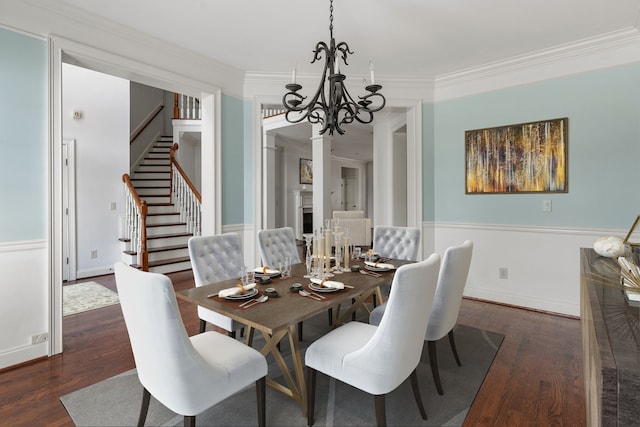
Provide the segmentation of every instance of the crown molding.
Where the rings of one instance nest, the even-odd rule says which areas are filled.
[[[224,93],[242,97],[243,71],[197,53],[147,35],[136,30],[96,16],[92,14],[53,0],[2,0],[10,13],[6,16],[0,16],[0,22],[12,28],[45,38],[52,35],[126,58],[194,80],[200,81],[214,87],[222,89]]]
[[[390,107],[405,107],[412,104],[416,101],[431,101],[433,97],[434,80],[430,78],[414,78],[377,76],[376,81],[383,85],[382,91]],[[258,98],[267,103],[281,103],[283,97],[286,92],[285,85],[290,82],[291,73],[246,72],[244,82],[244,98]],[[302,92],[309,96],[318,88],[319,74],[297,74],[296,81],[303,86]],[[360,82],[369,76],[359,75],[351,75],[345,80],[347,88],[353,96],[357,96],[363,92]]]
[[[436,77],[434,101],[441,101],[493,91],[515,86],[568,76],[601,69],[623,65],[640,61],[640,32],[635,26],[625,29],[531,53]]]

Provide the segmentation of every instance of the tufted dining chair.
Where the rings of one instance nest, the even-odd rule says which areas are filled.
[[[115,279],[120,302],[134,357],[138,378],[143,387],[143,397],[137,426],[144,425],[151,395],[170,410],[183,416],[185,426],[195,425],[195,419],[198,414],[242,390],[254,382],[256,386],[258,415],[258,425],[265,426],[265,391],[267,364],[265,357],[256,350],[222,334],[212,331],[188,337],[180,314],[171,280],[165,275],[140,271],[121,262],[115,263]]]
[[[283,227],[275,229],[266,229],[258,231],[258,244],[263,266],[269,266],[275,268],[288,257],[292,265],[301,262],[297,249],[293,228],[289,227]],[[298,338],[301,342],[303,338],[303,322],[298,322]],[[329,317],[331,320],[331,313]]]
[[[188,242],[188,249],[193,271],[195,284],[197,287],[212,283],[231,279],[240,276],[241,270],[244,266],[244,260],[239,233],[227,233],[216,235],[191,237]],[[198,306],[198,315],[200,319],[200,333],[205,331],[207,322],[228,331],[230,336],[235,337],[236,330],[241,329],[244,325],[214,311]]]
[[[308,405],[307,409],[308,425],[312,427],[314,420],[314,406],[316,374],[318,371],[370,394],[374,396],[377,425],[386,425],[385,395],[394,390],[410,376],[415,399],[423,419],[427,418],[420,394],[416,371],[422,352],[424,336],[434,297],[440,264],[440,255],[434,254],[427,259],[421,262],[401,266],[395,273],[386,310],[379,326],[353,321],[335,329],[311,344],[306,351],[305,358],[308,380]]]
[[[420,229],[412,227],[384,226],[379,225],[374,228],[373,244],[372,250],[380,255],[380,257],[416,261],[420,242]],[[383,302],[383,293],[388,294],[389,283],[381,285],[376,291],[373,302],[375,308],[378,301]]]
[[[461,366],[455,343],[453,330],[456,325],[463,294],[467,279],[472,256],[473,244],[470,240],[466,240],[463,244],[447,248],[444,254],[438,280],[435,297],[428,324],[427,330],[424,338],[427,343],[431,369],[438,393],[442,395],[443,391],[438,368],[436,345],[437,341],[448,335],[450,346],[457,364]],[[387,305],[383,304],[374,309],[370,316],[370,324],[376,325],[380,323]]]
[[[417,258],[420,241],[420,229],[412,227],[384,226],[377,226],[374,228],[373,245],[372,250],[377,253],[382,257],[406,260],[415,261]]]
[[[258,231],[258,242],[260,254],[262,259],[263,265],[273,267],[277,267],[279,263],[284,261],[287,257],[291,259],[292,264],[301,262],[297,249],[293,228],[289,227],[284,227],[275,229],[267,229]]]

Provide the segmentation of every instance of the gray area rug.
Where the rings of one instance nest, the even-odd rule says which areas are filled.
[[[390,426],[461,426],[490,367],[503,339],[502,335],[460,325],[455,329],[455,336],[462,367],[456,365],[446,337],[438,343],[438,357],[444,396],[438,395],[432,378],[425,345],[418,371],[421,391],[428,417],[427,422],[421,418],[408,380],[387,396],[387,421]],[[138,381],[135,369],[64,396],[60,399],[77,426],[133,426],[137,421],[142,394],[142,387]],[[319,373],[317,378],[315,420],[314,426],[375,426],[374,402],[370,395]],[[257,425],[255,386],[251,386],[196,417],[197,426],[250,426]],[[301,408],[294,401],[267,387],[266,403],[267,407],[267,426],[306,426],[306,419],[302,415]],[[156,426],[182,426],[183,418],[170,411],[152,397],[146,424]],[[303,348],[328,330],[327,316],[319,316],[304,323],[304,341],[300,344]],[[270,376],[278,378],[278,366],[270,359]],[[254,347],[261,348],[261,338],[255,338]],[[287,345],[283,342],[282,353],[288,353]]]
[[[63,316],[74,314],[87,311],[112,305],[119,304],[119,298],[117,293],[95,282],[91,281],[87,282],[63,286]]]

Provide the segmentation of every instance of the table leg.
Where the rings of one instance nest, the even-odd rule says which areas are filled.
[[[334,319],[333,326],[336,327],[341,325],[345,323],[350,320],[351,314],[355,312],[358,308],[362,308],[364,310],[370,315],[371,311],[365,302],[378,288],[375,288],[362,293],[356,297],[354,303],[350,306],[342,313],[340,313],[340,310],[334,310]]]
[[[300,403],[304,417],[306,414],[307,399],[303,365],[297,335],[296,325],[294,324],[283,330],[279,331],[273,335],[263,332],[262,333],[265,340],[265,345],[260,351],[265,357],[271,354],[274,358],[282,374],[285,384],[280,383],[271,378],[267,377],[267,385]],[[292,354],[293,368],[293,373],[289,368],[277,345],[285,336],[287,334]]]

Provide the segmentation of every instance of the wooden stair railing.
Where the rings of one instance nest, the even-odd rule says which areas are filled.
[[[170,179],[172,201],[178,206],[180,214],[181,220],[187,224],[187,231],[196,236],[201,234],[201,203],[202,199],[200,194],[186,174],[175,158],[175,152],[179,148],[178,144],[174,144],[170,151],[171,172]]]
[[[150,124],[160,113],[164,108],[164,105],[158,105],[151,115],[146,121],[147,122],[141,123],[141,124],[136,132],[131,136],[130,141],[130,145],[134,143],[134,142],[140,135]]]
[[[144,271],[148,271],[149,265],[148,259],[146,221],[148,211],[148,207],[146,201],[140,199],[132,183],[128,174],[123,174],[122,179],[125,185],[126,213],[126,225],[127,238],[131,244],[130,250],[136,252],[140,268]]]

